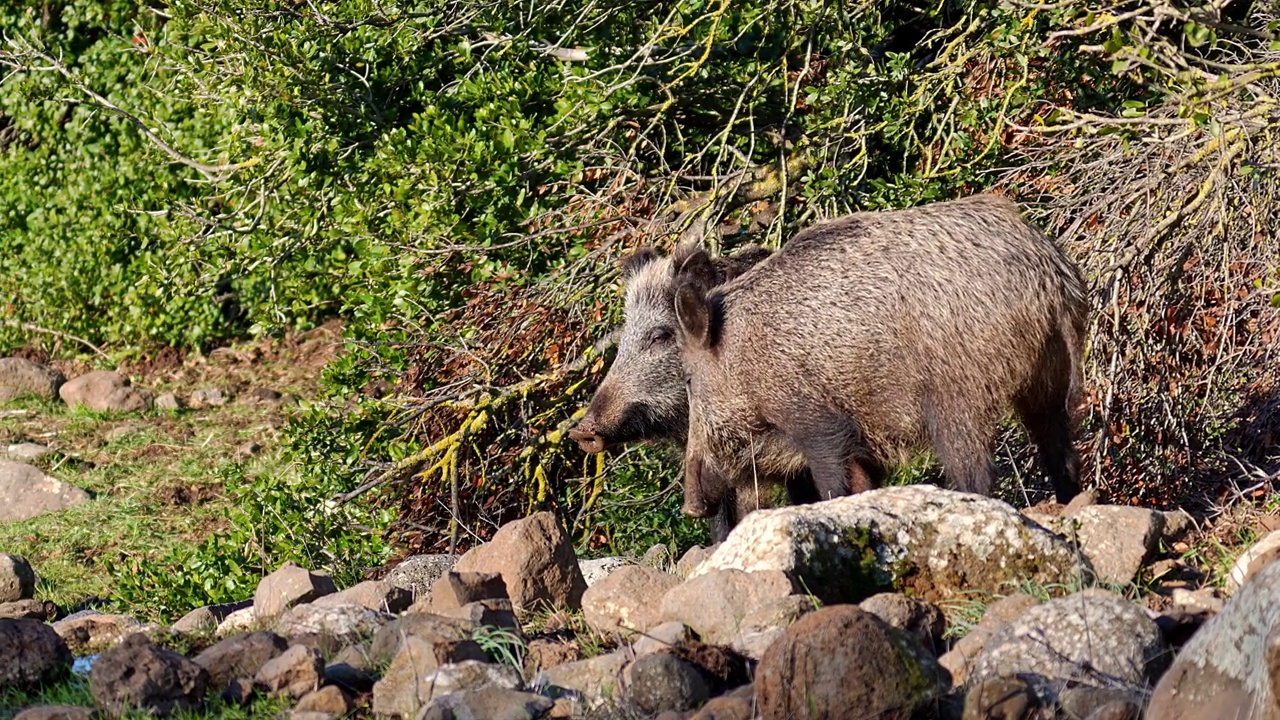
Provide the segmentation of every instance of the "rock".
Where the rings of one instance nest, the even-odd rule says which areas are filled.
[[[52,450],[45,446],[33,443],[19,443],[8,445],[0,450],[0,458],[15,462],[28,463],[33,463],[51,454]]]
[[[711,556],[720,545],[718,543],[709,547],[693,546],[678,560],[674,569],[674,574],[683,579],[687,579],[700,564]]]
[[[1068,717],[1092,718],[1104,708],[1120,705],[1109,713],[1136,711],[1144,698],[1145,693],[1118,688],[1079,686],[1065,689],[1060,693],[1058,700],[1059,709]]]
[[[905,720],[917,709],[946,689],[941,669],[914,638],[853,605],[839,605],[821,609],[798,620],[764,655],[757,668],[755,684],[756,705],[763,718],[812,717],[844,717],[855,707],[858,716]],[[726,544],[734,542],[732,533]]]
[[[965,695],[963,715],[963,720],[1034,720],[1034,713],[1040,706],[1039,698],[1031,687],[1023,680],[1015,676],[986,679],[973,685]]]
[[[324,713],[330,716],[337,717],[346,715],[353,707],[352,699],[340,688],[330,685],[321,688],[302,697],[295,706],[295,710],[299,712],[315,712]]]
[[[581,650],[577,642],[573,640],[556,640],[544,638],[538,638],[530,641],[526,651],[524,664],[525,668],[533,672],[557,666],[566,663],[581,659]]]
[[[1075,532],[1082,552],[1091,565],[1096,576],[1104,582],[1122,586],[1133,582],[1160,540],[1163,527],[1163,516],[1158,512],[1144,508],[1109,505],[1093,505],[1082,509],[1070,516],[1075,525]]]
[[[0,619],[0,666],[0,688],[21,687],[56,678],[70,669],[72,662],[72,655],[65,642],[52,628],[37,620],[25,619]]]
[[[692,710],[702,705],[710,696],[710,688],[701,671],[693,665],[678,658],[669,652],[657,652],[639,658],[627,668],[627,697],[634,706],[644,713],[655,714],[666,711],[681,711]]]
[[[260,454],[262,450],[262,445],[255,441],[249,441],[237,446],[234,452],[235,457],[240,460],[247,460]]]
[[[743,632],[736,637],[730,645],[732,649],[754,660],[759,661],[773,644],[785,635],[785,627],[776,627],[767,629]]]
[[[251,404],[276,404],[280,403],[284,400],[284,396],[278,391],[272,388],[260,387],[253,387],[246,393],[239,396],[238,400],[244,403]]]
[[[1280,716],[1280,707],[1276,687],[1280,679],[1280,603],[1280,563],[1272,563],[1256,571],[1227,602],[1222,612],[1205,623],[1183,647],[1177,658],[1155,687],[1145,714],[1149,720],[1207,720],[1211,718],[1238,718],[1242,720],[1268,720]]]
[[[112,718],[119,718],[133,707],[165,718],[177,711],[191,711],[202,707],[209,678],[205,669],[177,653],[154,646],[144,634],[132,634],[118,645],[98,656],[89,674],[90,691],[96,705]]]
[[[32,396],[46,400],[54,400],[57,396],[57,391],[64,381],[62,374],[45,366],[20,358],[0,358],[0,404],[24,396]]]
[[[44,620],[49,617],[49,610],[44,602],[32,599],[0,603],[0,619],[27,619]]]
[[[1091,714],[1087,716],[1086,720],[1139,720],[1141,713],[1141,705],[1130,701],[1116,700],[1098,708]]]
[[[697,641],[691,641],[662,651],[694,666],[701,672],[709,687],[711,696],[719,695],[727,689],[743,686],[751,681],[751,664],[748,658],[728,647],[708,644]]]
[[[362,582],[345,590],[318,598],[311,604],[324,607],[355,604],[380,612],[398,614],[408,609],[414,600],[411,592],[385,581],[375,580]]]
[[[1217,587],[1205,587],[1193,591],[1180,588],[1174,588],[1170,596],[1170,610],[1181,613],[1211,616],[1218,614],[1224,609],[1226,600]]]
[[[544,607],[580,608],[582,594],[586,587],[569,539],[552,512],[543,511],[501,527],[490,542],[474,548],[461,557],[453,569],[459,572],[500,572],[507,586],[508,594],[516,610],[521,611]]]
[[[76,506],[89,500],[89,494],[81,489],[48,476],[35,467],[22,463],[0,460],[0,522],[27,520],[47,512],[57,511]]]
[[[1160,511],[1163,526],[1162,537],[1164,541],[1171,544],[1184,539],[1188,534],[1198,526],[1195,520],[1186,510],[1174,510],[1172,511]]]
[[[407,590],[417,599],[429,596],[431,586],[446,572],[456,564],[458,556],[443,554],[427,554],[408,557],[389,571],[384,580],[393,586]]]
[[[439,613],[443,611],[459,608],[467,604],[484,600],[499,599],[505,600],[509,599],[502,575],[496,572],[461,572],[449,570],[431,586],[430,604],[431,612]]]
[[[614,572],[588,588],[582,597],[583,618],[587,625],[597,632],[606,634],[627,631],[643,631],[658,624],[664,595],[681,581],[674,576],[645,566],[626,566],[617,568]]]
[[[13,720],[94,720],[96,713],[93,708],[65,705],[50,705],[48,706],[38,706],[29,708],[17,714]]]
[[[337,591],[332,579],[327,574],[310,572],[292,562],[286,562],[282,567],[260,580],[254,595],[254,607],[255,615],[260,618],[275,618],[294,605],[311,601],[323,596]]]
[[[374,687],[372,708],[375,715],[408,718],[417,717],[418,712],[437,698],[459,691],[492,688],[512,690],[522,690],[523,686],[519,675],[513,668],[472,660],[444,665],[422,675],[397,672],[393,675],[393,668],[399,670],[394,664]]]
[[[340,644],[345,644],[373,636],[379,628],[394,619],[393,615],[372,610],[361,605],[326,605],[304,604],[295,606],[284,612],[276,625],[276,631],[285,637],[300,638],[309,635],[319,635],[334,639]]]
[[[82,406],[96,412],[130,412],[148,409],[151,404],[151,394],[131,386],[129,379],[113,371],[94,371],[71,380],[60,386],[59,395],[70,408]]]
[[[477,642],[470,640],[449,640],[424,636],[410,636],[402,640],[399,651],[388,666],[379,684],[384,686],[383,693],[400,694],[396,688],[410,687],[442,666],[466,661],[489,662],[490,658]]]
[[[194,661],[209,673],[211,689],[219,692],[235,678],[252,678],[266,663],[282,654],[288,647],[287,640],[267,630],[229,637],[207,648],[195,656]]]
[[[184,405],[177,395],[171,392],[167,392],[159,395],[155,398],[153,405],[155,409],[165,411],[178,411],[184,408]]]
[[[663,596],[659,620],[681,622],[692,628],[707,642],[728,644],[737,636],[746,616],[769,602],[790,596],[793,591],[792,583],[786,575],[777,571],[744,572],[740,570],[728,569],[700,574],[672,588]],[[760,511],[755,511],[749,517],[756,517]]]
[[[233,612],[252,606],[251,600],[211,605],[194,609],[175,622],[172,626],[173,631],[184,634],[198,634],[214,631],[222,621],[226,619]]]
[[[254,690],[253,681],[248,678],[234,678],[227,685],[220,695],[221,699],[226,703],[233,706],[240,706],[247,705],[252,699],[254,695]]]
[[[203,389],[194,391],[190,394],[188,403],[191,408],[197,410],[215,407],[220,407],[226,404],[228,400],[221,390],[217,389]]]
[[[693,580],[716,570],[779,571],[826,602],[859,601],[881,591],[908,591],[915,597],[933,601],[975,591],[999,592],[1012,582],[1030,581],[1042,584],[1068,583],[1080,578],[1081,564],[1073,547],[1064,539],[1031,522],[1007,504],[991,498],[941,489],[928,485],[883,488],[819,503],[756,511],[746,516],[714,554],[692,573]]]
[[[692,629],[682,623],[673,621],[661,623],[643,632],[632,646],[634,654],[639,657],[685,643],[695,638]]]
[[[419,716],[420,720],[535,720],[546,716],[555,703],[551,699],[531,693],[496,687],[490,687],[473,690],[464,690],[439,697],[432,701]]]
[[[219,623],[215,632],[216,637],[227,637],[239,633],[249,631],[259,624],[259,620],[254,608],[251,604],[247,607],[232,611]]]
[[[623,672],[629,661],[626,652],[613,652],[582,660],[563,664],[538,672],[533,685],[567,691],[589,707],[595,707],[607,701],[621,699]]]
[[[474,626],[468,622],[424,613],[405,615],[385,625],[376,632],[370,646],[369,656],[375,664],[390,662],[398,654],[403,643],[408,637],[421,637],[430,640],[447,640],[458,641],[471,639]]]
[[[1093,489],[1087,489],[1080,492],[1063,507],[1061,514],[1067,517],[1072,517],[1085,508],[1096,506],[1098,501],[1097,494]]]
[[[670,572],[673,568],[676,561],[673,550],[665,544],[658,543],[651,546],[643,555],[639,561],[639,565],[666,572]]]
[[[63,638],[73,653],[81,654],[109,646],[130,635],[153,629],[142,625],[139,621],[129,616],[114,614],[104,614],[90,610],[69,616],[52,624],[53,629]]]
[[[466,604],[459,608],[441,611],[440,616],[463,621],[472,627],[479,627],[483,626],[506,629],[518,635],[522,632],[509,600],[485,600]]]
[[[702,707],[690,720],[752,720],[756,717],[751,700],[738,697],[726,696],[713,698]]]
[[[1225,585],[1228,592],[1233,592],[1241,587],[1251,577],[1264,567],[1270,564],[1280,557],[1280,530],[1276,530],[1263,537],[1239,556],[1230,571]]]
[[[579,567],[587,587],[589,588],[597,582],[603,579],[617,569],[630,564],[626,559],[614,556],[579,561]]]
[[[314,691],[320,686],[323,676],[324,664],[319,652],[311,648],[300,645],[292,645],[279,655],[264,663],[254,675],[254,685],[263,688],[271,697],[287,696],[299,698]]]
[[[28,561],[23,557],[15,555],[0,553],[0,602],[13,602],[32,599],[34,595],[37,578],[35,573]]]
[[[913,599],[899,593],[882,593],[873,596],[859,603],[860,608],[875,615],[888,624],[915,636],[927,650],[941,647],[941,640],[946,628],[946,620],[941,610],[936,605]]]
[[[952,677],[953,686],[959,687],[967,684],[970,666],[982,653],[988,643],[996,633],[1040,603],[1039,599],[1023,593],[1015,593],[988,606],[979,623],[973,630],[953,644],[952,649],[939,657],[939,663]]]
[[[1033,607],[994,635],[970,667],[970,682],[1017,675],[1030,683],[1045,704],[1055,702],[1061,690],[1069,685],[1080,685],[1143,688],[1154,682],[1169,662],[1169,650],[1157,626],[1138,606],[1122,597],[1102,590],[1087,590]]]

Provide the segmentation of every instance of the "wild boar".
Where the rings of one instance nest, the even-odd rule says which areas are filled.
[[[688,404],[684,379],[685,372],[676,342],[675,289],[674,265],[700,250],[686,244],[667,257],[650,248],[641,248],[626,259],[621,270],[625,289],[624,322],[615,359],[582,419],[568,434],[591,454],[615,445],[638,441],[684,442],[688,427]],[[781,486],[796,503],[816,498],[806,472],[729,482],[707,477],[717,492],[690,493],[686,488],[686,514],[712,518],[712,540],[720,542],[743,515],[756,507],[771,506]],[[683,282],[696,282],[704,291],[736,277],[770,255],[771,251],[754,245],[715,259],[702,255],[704,262],[682,275]]]
[[[1079,492],[1079,456],[1072,444],[1073,412],[1079,400],[1087,302],[1085,285],[1075,265],[1008,200],[989,194],[902,210],[858,213],[809,227],[747,273],[709,290],[696,279],[707,274],[705,254],[691,253],[676,270],[680,278],[676,298],[678,340],[688,377],[689,431],[686,446],[686,488],[702,488],[714,497],[724,479],[786,475],[808,467],[818,494],[824,498],[865,490],[877,484],[885,466],[930,446],[936,452],[950,484],[958,490],[990,495],[994,481],[992,446],[1000,418],[1011,407],[1028,431],[1059,501],[1065,502]]]

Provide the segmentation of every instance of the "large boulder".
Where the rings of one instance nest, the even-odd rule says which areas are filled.
[[[296,605],[310,602],[322,596],[337,592],[331,577],[326,574],[311,572],[292,562],[287,562],[277,570],[262,579],[256,589],[254,596],[254,614],[261,619],[278,617],[286,610]]]
[[[681,582],[673,575],[648,567],[631,565],[617,568],[611,573],[588,587],[582,598],[583,617],[587,625],[598,632],[605,633],[628,631],[644,632],[659,622],[662,599],[669,590]]]
[[[51,628],[38,620],[24,619],[2,619],[0,623],[0,689],[25,686],[53,678],[69,670],[72,662],[72,655],[62,638]]]
[[[1222,612],[1211,619],[1184,645],[1176,660],[1154,688],[1146,716],[1149,720],[1205,720],[1220,718],[1236,720],[1273,720],[1280,717],[1280,591],[1280,562],[1274,562],[1253,574],[1226,604]]]
[[[26,520],[48,512],[58,511],[78,505],[89,500],[89,494],[82,489],[48,476],[34,466],[23,463],[0,460],[0,522]]]
[[[119,718],[132,709],[138,709],[153,715],[166,717],[178,711],[198,709],[203,705],[208,681],[208,673],[199,665],[176,653],[154,646],[144,634],[133,634],[115,647],[99,655],[90,672],[90,692],[95,702],[109,717]]]
[[[759,613],[762,607],[771,607],[773,603],[783,601],[794,593],[793,583],[786,574],[775,570],[750,572],[732,569],[703,573],[671,588],[662,598],[660,622],[678,621],[692,628],[707,642],[728,644],[746,629],[748,616]]]
[[[128,378],[114,371],[95,371],[75,378],[61,385],[59,395],[68,406],[73,408],[82,406],[96,412],[128,412],[144,410],[151,406],[152,396],[150,392],[132,387]]]
[[[912,636],[888,625],[872,614],[851,605],[838,605],[815,611],[796,622],[765,653],[757,669],[755,683],[756,704],[762,718],[847,718],[852,710],[859,717],[874,717],[883,720],[908,720],[914,712],[942,694],[947,685],[940,667]]]
[[[1154,683],[1170,660],[1170,652],[1157,625],[1138,605],[1110,592],[1093,589],[1031,607],[992,637],[970,668],[969,683],[1015,676],[1027,681],[1044,704],[1057,702],[1059,694],[1067,687],[1078,686],[1142,689]]]
[[[22,396],[32,396],[47,400],[56,399],[58,388],[65,382],[62,374],[45,366],[20,358],[0,358],[0,404]]]
[[[27,560],[19,556],[0,553],[0,603],[5,603],[33,599],[36,581],[36,574]]]
[[[950,491],[928,485],[884,488],[818,503],[758,511],[749,514],[711,556],[690,574],[694,578],[717,570],[778,571],[827,602],[856,602],[882,591],[902,591],[925,600],[946,599],[974,591],[998,592],[1015,582],[1029,581],[1044,584],[1068,583],[1079,578],[1083,563],[1069,541],[1036,525],[1006,503],[978,495]]]
[[[507,524],[500,528],[489,543],[475,547],[460,558],[452,570],[459,572],[499,572],[504,579],[511,602],[517,610],[528,610],[540,607],[560,607],[579,609],[586,586],[570,541],[554,514],[544,511]]]

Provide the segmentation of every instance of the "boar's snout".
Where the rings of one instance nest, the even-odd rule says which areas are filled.
[[[584,420],[568,432],[570,438],[577,441],[582,450],[592,454],[601,452],[606,448],[607,444],[604,439],[594,429],[595,422],[589,418]]]
[[[698,459],[690,458],[686,462],[682,513],[692,517],[703,518],[710,517],[712,513],[708,506],[706,495],[703,488],[703,475],[704,469],[702,461]]]

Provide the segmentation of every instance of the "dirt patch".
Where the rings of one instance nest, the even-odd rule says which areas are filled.
[[[187,506],[205,503],[218,497],[219,493],[215,487],[209,485],[193,484],[178,484],[165,487],[158,491],[157,497],[163,504],[175,506]]]

